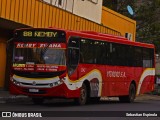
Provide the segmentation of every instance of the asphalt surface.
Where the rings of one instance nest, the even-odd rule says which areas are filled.
[[[31,103],[28,103],[29,100],[31,102],[31,98],[30,98],[26,96],[21,95],[17,96],[13,95],[10,94],[9,91],[0,90],[0,103],[2,110],[3,108],[3,106],[14,109],[14,106],[16,106],[15,109],[17,109],[17,105],[20,103],[25,103],[25,102],[27,103],[27,106],[31,104]],[[65,117],[65,120],[97,120],[115,120],[138,120],[136,119],[141,120],[159,120],[159,118],[154,117],[149,118],[145,117],[129,117],[131,118],[125,117],[127,118],[123,117]],[[153,100],[153,102],[156,102],[160,100],[160,95],[146,94],[141,95],[137,96],[135,101],[137,101],[139,107],[139,101],[145,101],[143,103],[144,105],[146,100],[147,102]],[[63,107],[63,105],[58,104],[60,107],[56,107],[56,104],[58,103],[55,103],[51,104],[47,104],[44,106],[35,106],[40,108],[38,108],[39,110],[44,109],[42,110],[47,109],[48,112],[48,105],[51,106],[55,106],[52,108],[52,107],[49,109],[54,109],[53,108],[57,110],[58,109],[62,109]],[[100,100],[118,100],[118,98],[103,98]],[[54,120],[64,120],[64,117],[54,117]],[[101,104],[97,105],[100,107],[104,106],[106,110],[105,104],[101,103]],[[123,110],[125,110],[124,108],[124,104],[118,104],[118,107],[120,110],[119,106],[123,106]],[[52,117],[45,117],[46,120],[53,119]],[[86,107],[93,107],[91,106],[82,106],[83,110]],[[107,104],[107,108],[108,107],[111,105],[109,104]],[[25,105],[26,105],[26,104],[24,104],[24,106],[22,106],[22,110]],[[29,106],[30,107],[25,109],[31,109],[29,108],[33,106]],[[75,109],[75,107],[70,107],[73,109]],[[16,118],[11,118],[16,120],[18,119]],[[110,104],[113,106],[115,104]],[[18,106],[21,107],[21,104]],[[78,107],[79,109],[82,107]],[[66,108],[68,109],[68,107],[65,107]],[[136,105],[137,104],[132,104],[135,105]],[[135,106],[136,108],[137,110],[137,107]],[[104,110],[102,108],[100,109]],[[33,118],[34,120],[36,119],[34,118]],[[14,103],[16,104],[11,104]],[[27,117],[26,120],[28,119]],[[40,119],[39,117],[38,120]],[[54,101],[56,102],[58,101]],[[58,102],[60,102],[59,100]],[[102,104],[102,106],[100,105]],[[34,105],[33,107],[35,107]],[[20,109],[19,107],[18,109]],[[0,119],[2,119],[1,117]],[[24,117],[23,119],[25,119]],[[31,117],[30,119],[32,119]],[[43,117],[42,119],[44,119]],[[157,106],[157,103],[156,104]],[[65,106],[65,103],[64,105]],[[116,105],[117,107],[117,104]],[[128,110],[128,107],[127,108]]]
[[[8,92],[10,91],[0,90],[0,103],[5,103],[16,102],[20,102],[31,101],[31,98],[28,97],[23,95],[17,95],[19,96],[12,95]],[[156,100],[160,101],[160,95],[155,94],[157,95],[149,94],[145,94],[137,96],[135,100],[137,101],[141,101],[146,100],[144,101],[149,100]],[[112,100],[110,101],[114,100],[118,100],[118,98],[114,97],[108,97],[110,98],[106,97],[108,98],[101,98],[101,100]]]

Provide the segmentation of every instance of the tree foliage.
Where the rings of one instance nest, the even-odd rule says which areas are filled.
[[[136,41],[144,42],[148,43],[152,43],[155,44],[156,48],[156,52],[159,53],[160,53],[160,16],[160,0],[103,0],[103,5],[118,12],[120,12],[119,13],[131,18],[132,19],[136,20],[137,24],[136,35]],[[132,16],[129,14],[126,7],[128,6],[126,5],[130,5],[133,9],[134,11],[134,15]],[[106,6],[110,4],[114,4],[115,5]]]

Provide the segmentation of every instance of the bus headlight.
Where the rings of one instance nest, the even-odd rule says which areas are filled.
[[[50,87],[53,87],[53,83],[52,84],[51,82]]]
[[[50,82],[50,87],[54,87],[62,84],[63,82],[63,80],[61,79],[55,82],[51,83]]]
[[[17,81],[13,79],[12,81],[15,85],[20,86],[20,82]]]

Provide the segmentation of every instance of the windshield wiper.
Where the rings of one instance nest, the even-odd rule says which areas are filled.
[[[43,57],[47,50],[48,50],[49,46],[51,43],[50,41],[42,50],[40,54],[40,59],[43,60]]]

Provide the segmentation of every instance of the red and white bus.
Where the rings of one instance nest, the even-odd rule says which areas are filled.
[[[154,60],[154,45],[130,41],[126,38],[122,37],[99,33],[94,32],[72,31],[65,30],[59,29],[47,28],[25,28],[15,30],[13,42],[13,62],[11,75],[10,80],[10,90],[11,94],[18,95],[25,95],[30,96],[35,104],[41,104],[45,99],[52,98],[63,98],[74,99],[78,104],[83,105],[92,100],[98,100],[102,97],[119,97],[120,102],[133,102],[137,95],[152,91],[154,90],[155,63]]]

